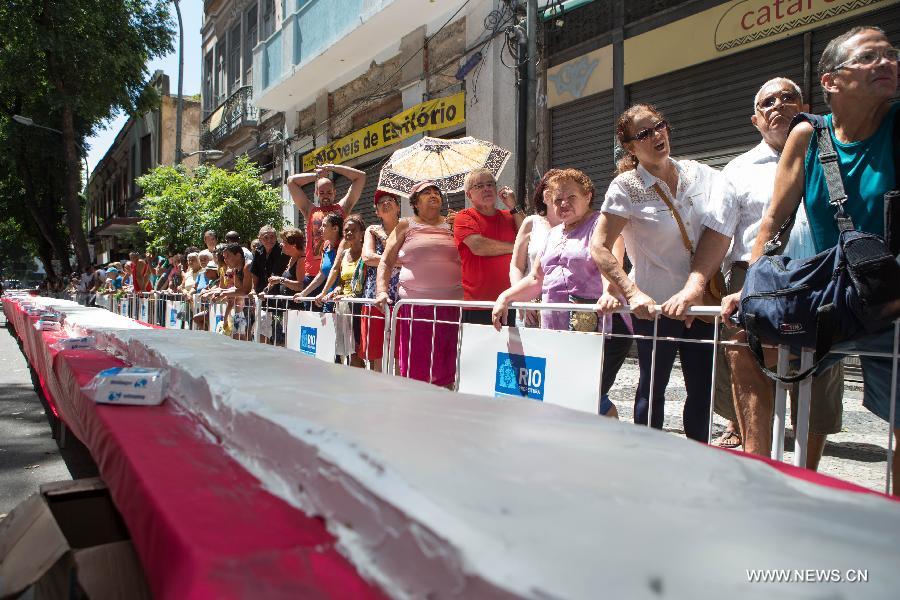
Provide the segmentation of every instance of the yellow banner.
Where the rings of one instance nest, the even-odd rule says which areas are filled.
[[[732,0],[624,41],[625,85],[782,39],[857,15],[896,4],[898,0]]]
[[[374,151],[399,142],[414,135],[448,127],[465,121],[465,92],[460,92],[452,96],[434,99],[417,105],[394,116],[353,132],[325,146],[320,147],[303,156],[303,171],[310,172],[319,164],[339,164]]]

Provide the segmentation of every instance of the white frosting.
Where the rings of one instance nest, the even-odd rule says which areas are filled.
[[[393,597],[470,598],[490,597],[571,598],[746,598],[821,597],[824,591],[836,597],[892,597],[900,587],[897,542],[900,537],[900,505],[878,496],[838,491],[789,477],[762,463],[653,430],[526,400],[496,399],[452,393],[425,384],[326,363],[295,353],[200,332],[89,326],[94,317],[78,313],[70,321],[137,366],[169,367],[171,397],[205,424],[238,462],[259,478],[268,490],[308,513],[323,516],[347,558]],[[861,584],[748,584],[747,569],[868,569],[869,582]]]

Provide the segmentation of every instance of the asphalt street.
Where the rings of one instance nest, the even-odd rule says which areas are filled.
[[[71,438],[65,449],[61,452],[52,436],[51,428],[43,406],[34,388],[27,362],[10,330],[5,327],[5,320],[0,313],[0,402],[0,516],[5,515],[23,500],[37,491],[42,483],[96,475],[96,469],[84,447]]]

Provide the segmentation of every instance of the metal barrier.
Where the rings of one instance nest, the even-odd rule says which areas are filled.
[[[342,298],[333,303],[332,313],[309,310],[315,297],[296,298],[289,296],[251,296],[212,300],[198,293],[189,299],[180,294],[150,292],[136,295],[97,295],[97,306],[146,322],[170,328],[195,329],[223,333],[233,338],[286,348],[331,361],[337,354],[345,364],[363,348],[370,368],[410,378],[416,370],[419,378],[459,390],[464,309],[492,309],[494,303],[415,299],[402,299],[390,308],[388,315],[381,315],[372,299]],[[657,346],[658,342],[680,342],[730,346],[747,346],[734,341],[724,341],[719,338],[719,307],[693,307],[688,314],[714,318],[712,340],[659,336],[659,310],[651,335],[613,333],[608,325],[611,315],[605,315],[603,331],[578,333],[600,338],[600,361],[599,378],[602,383],[607,340],[615,338],[652,341],[647,423],[653,423],[653,412]],[[900,355],[900,321],[896,321],[894,331],[893,352],[833,352],[837,354],[892,358],[890,421],[888,428],[886,491],[890,491],[893,450],[893,424],[896,413],[896,393]],[[812,381],[811,376],[800,382],[797,402],[794,465],[805,466],[807,459]],[[776,387],[771,457],[781,462],[784,458],[788,385],[779,383]],[[436,359],[443,350],[436,348],[436,339],[451,336],[454,367],[450,381],[442,382],[435,379]],[[509,305],[510,310],[555,311],[593,313],[596,308],[590,304],[517,303]],[[414,322],[424,324],[430,331],[428,352],[425,356],[413,353]],[[791,373],[790,352],[787,346],[779,346],[776,370],[781,376]],[[712,438],[715,397],[715,381],[710,389],[709,416],[706,432],[707,443]],[[800,370],[812,366],[814,352],[806,349],[800,355]],[[427,368],[414,367],[414,361],[428,359]],[[712,367],[715,376],[718,352],[713,352]],[[630,313],[627,306],[616,312]],[[397,335],[403,335],[404,349]]]

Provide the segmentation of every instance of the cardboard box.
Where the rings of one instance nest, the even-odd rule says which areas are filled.
[[[151,597],[143,572],[125,526],[109,495],[107,488],[99,478],[49,483],[41,486],[40,491],[24,501],[0,522],[0,599],[16,598],[25,593],[30,598],[118,598],[141,599]]]

